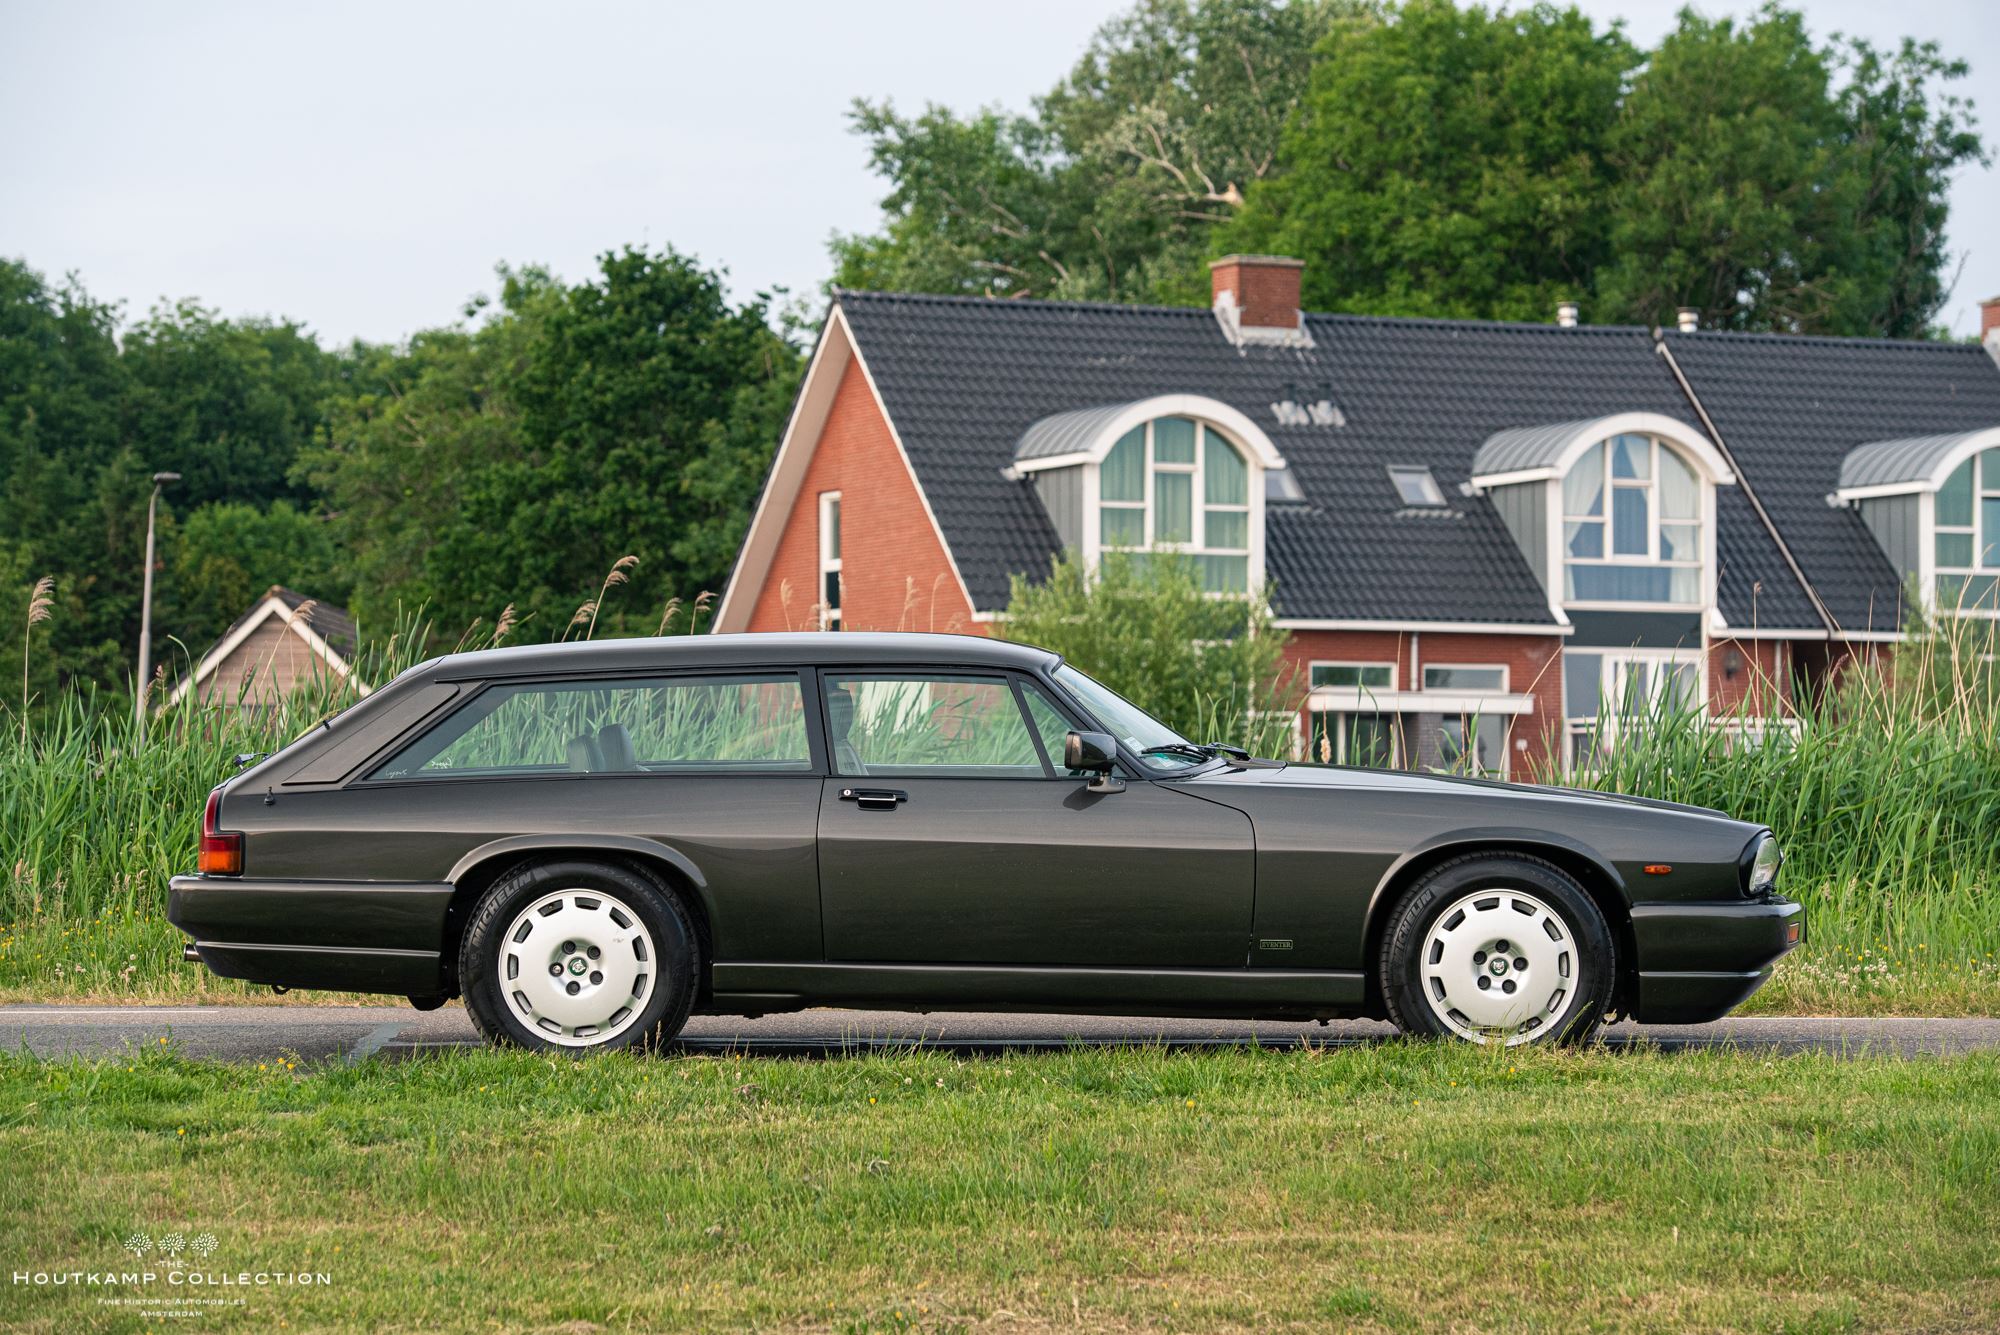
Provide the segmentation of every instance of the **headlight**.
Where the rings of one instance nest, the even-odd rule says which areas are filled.
[[[1758,835],[1746,849],[1744,859],[1743,893],[1751,899],[1773,893],[1783,856],[1773,835],[1767,831]]]

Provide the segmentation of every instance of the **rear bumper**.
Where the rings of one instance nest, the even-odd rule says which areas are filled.
[[[1636,1020],[1654,1023],[1700,1023],[1720,1018],[1752,995],[1770,977],[1776,961],[1804,940],[1803,906],[1792,901],[1773,899],[1750,902],[1634,905],[1632,919],[1637,956]]]
[[[449,884],[282,881],[224,877],[178,876],[169,881],[168,920],[192,938],[192,948],[202,963],[220,976],[291,988],[314,988],[410,995],[437,994],[443,987],[441,951],[445,913],[454,888]]]

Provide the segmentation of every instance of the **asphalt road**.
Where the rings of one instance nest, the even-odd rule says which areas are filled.
[[[0,1006],[0,1048],[43,1055],[112,1054],[167,1038],[187,1055],[257,1062],[283,1054],[307,1062],[392,1058],[479,1043],[467,1016],[456,1005],[424,1014],[405,1007],[286,1006],[255,1007]],[[1256,1043],[1269,1047],[1379,1042],[1393,1035],[1389,1026],[1363,1021],[1310,1024],[1042,1015],[877,1012],[821,1009],[751,1020],[738,1017],[695,1017],[682,1037],[682,1049],[699,1053],[734,1050],[832,1059],[850,1052],[917,1045],[964,1054],[1088,1045],[1160,1044],[1187,1049]],[[1732,1046],[1784,1054],[1813,1051],[1847,1054],[1942,1055],[1978,1049],[2000,1049],[2000,1019],[1882,1019],[1738,1018],[1701,1026],[1617,1025],[1601,1031],[1608,1046],[1646,1043],[1677,1050]]]

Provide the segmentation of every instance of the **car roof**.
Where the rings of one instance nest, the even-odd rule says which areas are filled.
[[[462,680],[503,676],[688,667],[767,667],[809,665],[913,664],[980,667],[1049,668],[1061,660],[1048,650],[974,635],[918,633],[808,632],[794,633],[709,634],[516,646],[447,655],[423,664],[408,675],[413,679]]]

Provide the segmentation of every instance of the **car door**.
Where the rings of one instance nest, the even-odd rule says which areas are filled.
[[[1252,921],[1253,845],[1248,817],[1163,784],[1134,779],[1122,791],[1095,793],[1056,767],[1071,718],[1033,678],[995,671],[827,669],[819,675],[833,770],[822,791],[818,835],[822,919],[827,960],[842,962],[1180,968],[1240,967],[1246,962]]]

